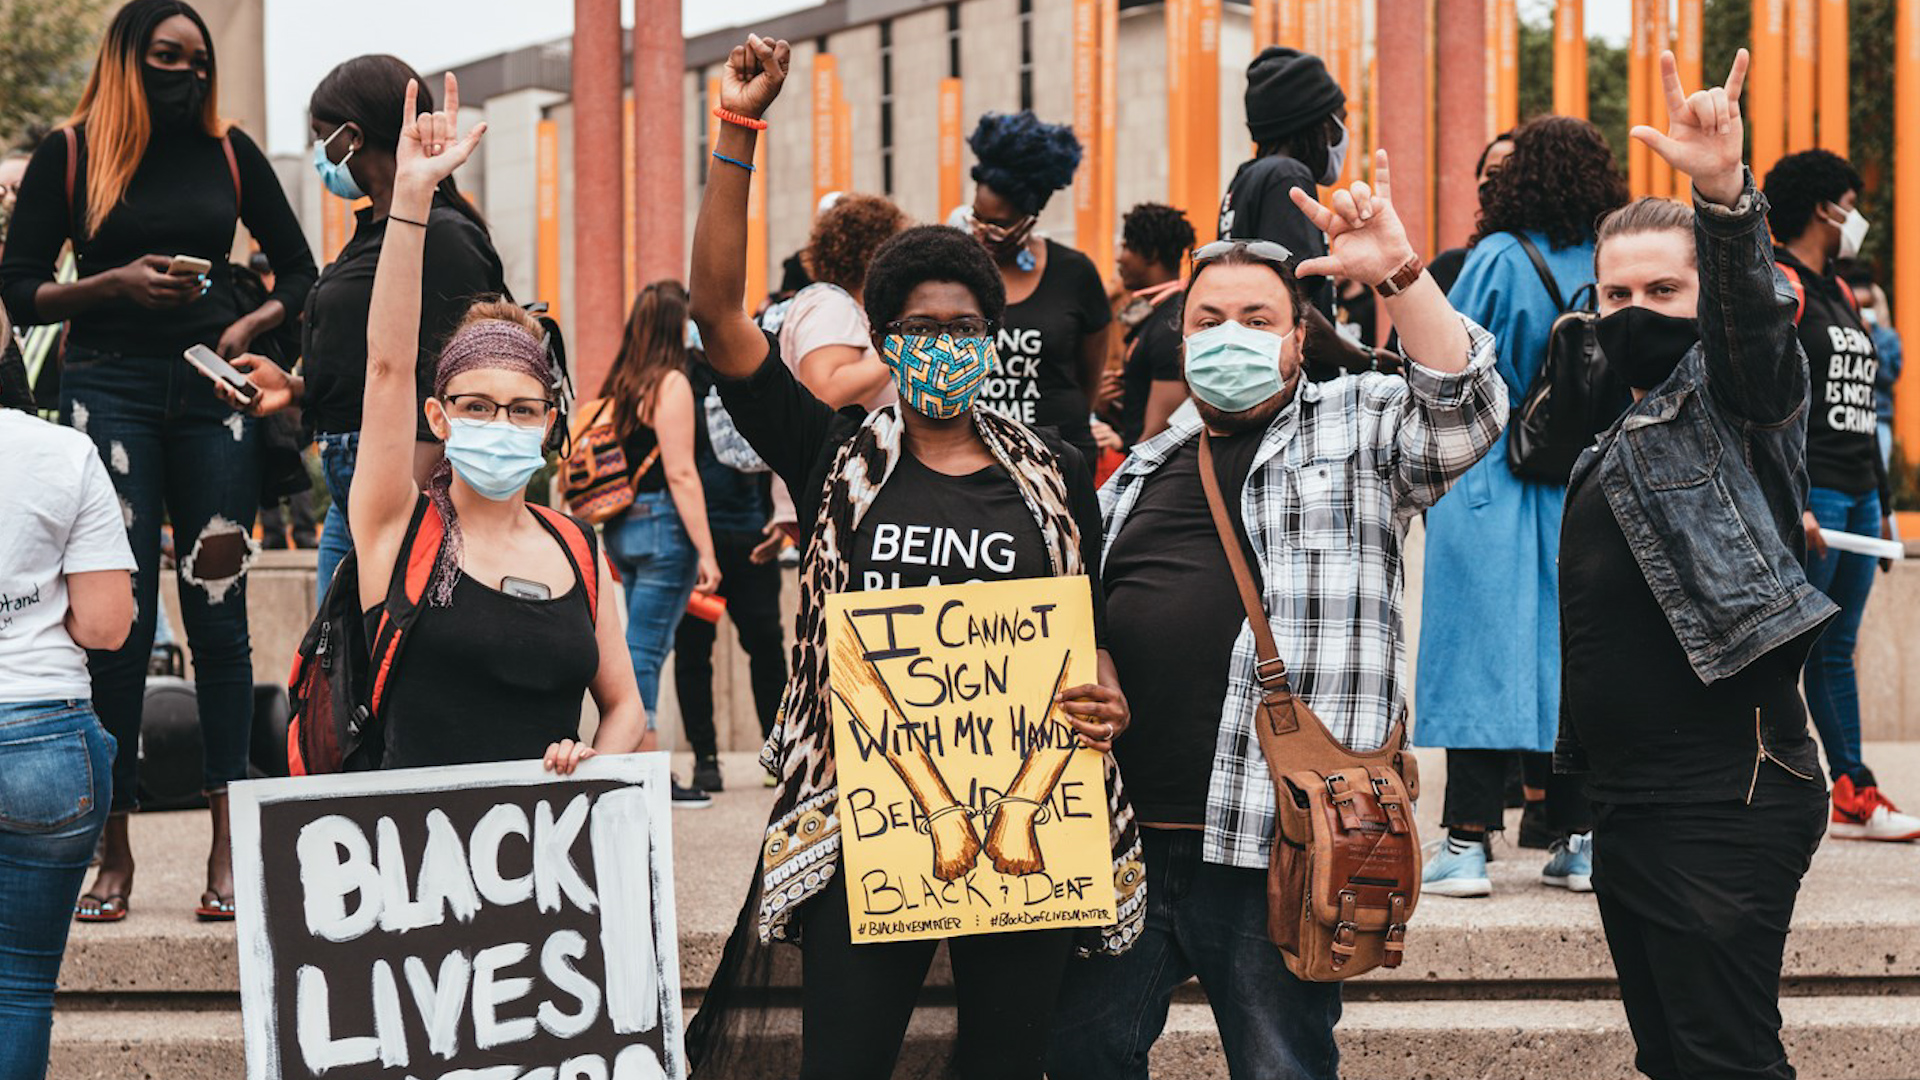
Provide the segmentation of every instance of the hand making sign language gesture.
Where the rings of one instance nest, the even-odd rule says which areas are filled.
[[[1739,103],[1750,61],[1748,51],[1738,50],[1724,87],[1705,88],[1688,95],[1679,78],[1674,53],[1665,50],[1661,57],[1661,72],[1670,126],[1664,135],[1651,126],[1637,125],[1629,132],[1679,171],[1691,177],[1696,190],[1709,201],[1728,207],[1737,202],[1746,185],[1743,158],[1743,125]]]
[[[430,203],[431,189],[467,161],[478,145],[488,126],[483,122],[476,124],[463,138],[458,135],[459,96],[456,76],[449,71],[445,76],[443,110],[416,114],[418,84],[410,80],[405,94],[402,125],[395,153],[395,181],[396,203],[400,192],[410,186],[416,191],[424,190]]]

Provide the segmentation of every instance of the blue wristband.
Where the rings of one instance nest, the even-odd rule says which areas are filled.
[[[752,164],[729,157],[714,150],[712,156],[720,161],[740,167],[751,173],[757,170]]]

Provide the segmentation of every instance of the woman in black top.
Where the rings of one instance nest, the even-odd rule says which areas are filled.
[[[309,98],[314,164],[330,194],[347,199],[367,198],[369,205],[356,211],[355,233],[315,283],[304,312],[301,375],[289,376],[264,359],[248,356],[237,362],[260,390],[249,407],[259,416],[298,401],[318,443],[323,474],[332,498],[319,546],[317,580],[322,594],[351,545],[346,515],[358,446],[367,349],[366,327],[376,265],[388,227],[402,100],[408,83],[419,79],[409,64],[389,55],[366,55],[342,63],[321,80]],[[424,257],[416,396],[421,403],[430,395],[437,351],[476,297],[507,294],[501,262],[480,214],[448,179],[433,195]],[[416,418],[415,477],[424,484],[442,453],[424,419]],[[433,110],[431,94],[422,86],[418,108]]]
[[[75,911],[82,921],[123,919],[134,871],[125,815],[134,805],[143,683],[155,631],[162,524],[171,523],[178,557],[180,611],[192,654],[204,750],[204,779],[215,821],[201,918],[232,919],[232,885],[226,826],[226,784],[246,776],[254,692],[244,576],[257,548],[249,536],[261,495],[253,422],[227,405],[181,355],[189,346],[206,345],[231,358],[299,310],[314,279],[313,262],[296,219],[267,160],[247,136],[219,119],[213,41],[198,13],[178,0],[133,0],[114,16],[76,114],[38,148],[23,180],[0,271],[0,293],[20,324],[69,323],[61,406],[69,424],[93,437],[117,490],[135,554],[138,620],[123,647],[91,657],[95,707],[117,741],[113,803],[99,874]],[[228,262],[237,222],[245,224],[277,271],[275,289],[258,309],[241,311]],[[70,241],[78,261],[78,281],[56,282],[55,262]],[[176,255],[206,260],[207,274],[167,272]]]
[[[522,309],[497,297],[472,304],[439,353],[424,419],[446,449],[423,491],[412,471],[420,408],[415,402],[426,223],[436,192],[479,143],[484,123],[457,139],[458,85],[448,74],[443,112],[418,114],[413,82],[404,91],[399,130],[389,220],[393,232],[381,246],[367,326],[367,356],[358,465],[349,508],[362,608],[378,615],[408,536],[432,519],[444,536],[405,649],[390,672],[382,711],[387,767],[413,767],[539,757],[564,774],[595,752],[625,753],[642,746],[646,720],[621,639],[610,571],[602,563],[589,526],[526,502],[525,485],[544,462],[543,446],[557,417],[558,378],[548,361],[538,324]],[[583,695],[590,690],[601,716],[591,748],[577,739]]]
[[[967,218],[976,239],[990,252],[1001,273],[1008,302],[997,335],[997,364],[980,393],[980,403],[1027,425],[1051,426],[1090,463],[1098,458],[1090,424],[1090,403],[1100,387],[1106,361],[1112,312],[1099,271],[1083,253],[1032,233],[1051,195],[1070,184],[1083,151],[1069,126],[1042,123],[1029,110],[1016,114],[984,114],[968,141],[978,160],[971,173],[977,190]]]
[[[730,414],[741,432],[793,492],[804,534],[798,642],[782,716],[762,761],[782,777],[756,881],[688,1043],[694,1068],[728,1074],[714,1052],[736,1046],[724,1032],[731,994],[760,945],[803,937],[801,1077],[852,1080],[889,1077],[936,943],[923,941],[852,945],[839,861],[840,838],[830,730],[824,603],[835,592],[981,580],[1078,575],[1098,560],[1100,527],[1091,480],[1077,453],[1056,438],[973,404],[993,356],[992,330],[1006,303],[1001,278],[979,245],[955,230],[930,225],[909,229],[883,244],[871,264],[863,296],[876,349],[893,369],[902,404],[869,413],[855,405],[835,413],[798,382],[742,308],[748,179],[757,123],[786,78],[789,46],[752,36],[729,59],[720,97],[725,111],[694,242],[692,309]],[[1072,931],[1040,930],[951,938],[960,1020],[958,1070],[967,1079],[1038,1080],[1054,1002],[1074,943]],[[1105,752],[1130,715],[1108,656],[1100,652],[1099,683],[1068,689],[1065,708],[1086,744]],[[1120,925],[1103,930],[1103,948],[1122,950],[1133,941],[1143,891],[1121,897]],[[1115,853],[1123,863],[1139,846],[1123,801]],[[906,530],[925,530],[924,558],[907,553]]]

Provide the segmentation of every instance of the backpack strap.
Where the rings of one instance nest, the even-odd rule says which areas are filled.
[[[1796,297],[1796,308],[1793,320],[1796,326],[1800,323],[1806,309],[1806,293],[1804,284],[1797,270],[1791,265],[1777,260],[1776,264],[1789,283]]]
[[[70,217],[75,216],[75,202],[78,160],[81,146],[74,127],[70,125],[60,128],[66,140],[67,154],[64,183]],[[222,133],[220,141],[234,191],[237,210],[242,203],[243,189],[236,155],[229,133]]]
[[[593,529],[578,520],[549,507],[529,502],[528,506],[542,524],[561,544],[586,593],[591,619],[597,624],[599,578],[597,551],[597,537]]]
[[[1518,232],[1512,232],[1515,238],[1528,257],[1539,279],[1555,305],[1556,311],[1564,313],[1567,309],[1562,293],[1543,255],[1527,236]]]
[[[368,702],[372,715],[379,716],[385,688],[405,632],[417,617],[445,536],[444,523],[428,498],[423,493],[418,499],[391,576],[387,597],[380,610],[377,626],[372,636],[372,683]]]

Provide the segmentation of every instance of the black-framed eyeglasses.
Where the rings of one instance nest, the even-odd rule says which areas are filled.
[[[944,322],[930,318],[909,317],[886,324],[885,333],[915,337],[937,337],[943,334],[958,338],[977,338],[989,336],[995,332],[996,326],[992,320],[976,316],[964,316]]]
[[[491,422],[504,410],[509,424],[520,427],[536,427],[544,424],[548,414],[555,406],[551,400],[543,398],[516,398],[503,404],[483,394],[451,394],[446,398],[447,412],[451,418]]]
[[[1196,273],[1204,264],[1238,250],[1258,260],[1277,265],[1291,265],[1294,259],[1293,253],[1280,243],[1264,240],[1229,239],[1212,242],[1194,248],[1191,253],[1192,270]]]

